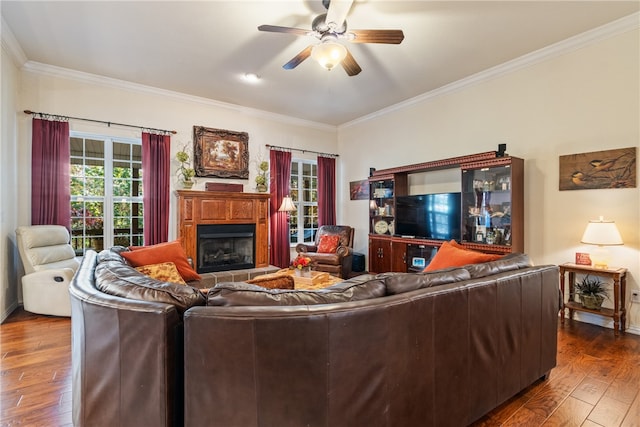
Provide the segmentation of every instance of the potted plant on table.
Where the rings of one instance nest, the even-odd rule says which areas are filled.
[[[576,282],[574,287],[575,293],[579,298],[582,304],[586,308],[596,310],[600,309],[604,300],[607,296],[605,285],[598,277],[591,277],[587,274],[580,282]]]

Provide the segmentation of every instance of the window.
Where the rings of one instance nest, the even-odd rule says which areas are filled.
[[[293,159],[291,164],[290,195],[296,207],[296,211],[291,213],[290,222],[290,242],[293,246],[298,243],[310,243],[314,242],[318,226],[317,195],[317,163],[313,161]]]
[[[77,254],[82,254],[88,248],[98,251],[116,245],[128,246],[133,245],[143,245],[142,159],[141,139],[112,138],[71,132],[70,142],[71,148],[70,182],[71,192],[71,223],[72,245]]]

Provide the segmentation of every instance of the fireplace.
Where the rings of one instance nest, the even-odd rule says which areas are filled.
[[[198,230],[201,226],[214,225],[253,225],[255,234],[255,245],[253,251],[248,252],[253,255],[254,268],[260,268],[269,267],[269,226],[268,222],[269,204],[269,193],[252,193],[230,192],[183,190],[176,191],[178,198],[178,235],[182,240],[187,256],[193,260],[194,267],[198,272],[207,271],[201,269],[199,251]],[[216,228],[212,233],[217,233]],[[207,235],[212,232],[206,231]]]
[[[202,273],[255,268],[256,238],[256,224],[199,224],[197,228],[197,273]]]

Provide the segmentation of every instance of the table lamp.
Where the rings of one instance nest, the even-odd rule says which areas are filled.
[[[581,242],[586,244],[597,245],[597,247],[591,254],[592,263],[595,268],[605,269],[608,267],[609,255],[606,246],[619,245],[624,245],[623,241],[614,221],[604,220],[601,215],[598,220],[590,220],[582,237]]]

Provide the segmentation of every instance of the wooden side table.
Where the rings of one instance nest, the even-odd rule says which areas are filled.
[[[572,320],[574,311],[581,311],[613,318],[614,324],[614,334],[617,336],[621,330],[624,333],[626,321],[625,298],[626,290],[626,268],[614,268],[612,267],[605,269],[571,263],[566,263],[559,266],[560,272],[560,284],[563,300],[561,323],[564,324],[565,316],[565,309],[569,309],[569,316]],[[613,309],[605,308],[598,310],[589,309],[584,307],[580,303],[573,300],[574,292],[575,277],[576,273],[581,274],[589,274],[595,276],[604,277],[613,279],[613,300],[614,304]],[[569,300],[565,303],[565,274],[568,273],[569,288]]]

